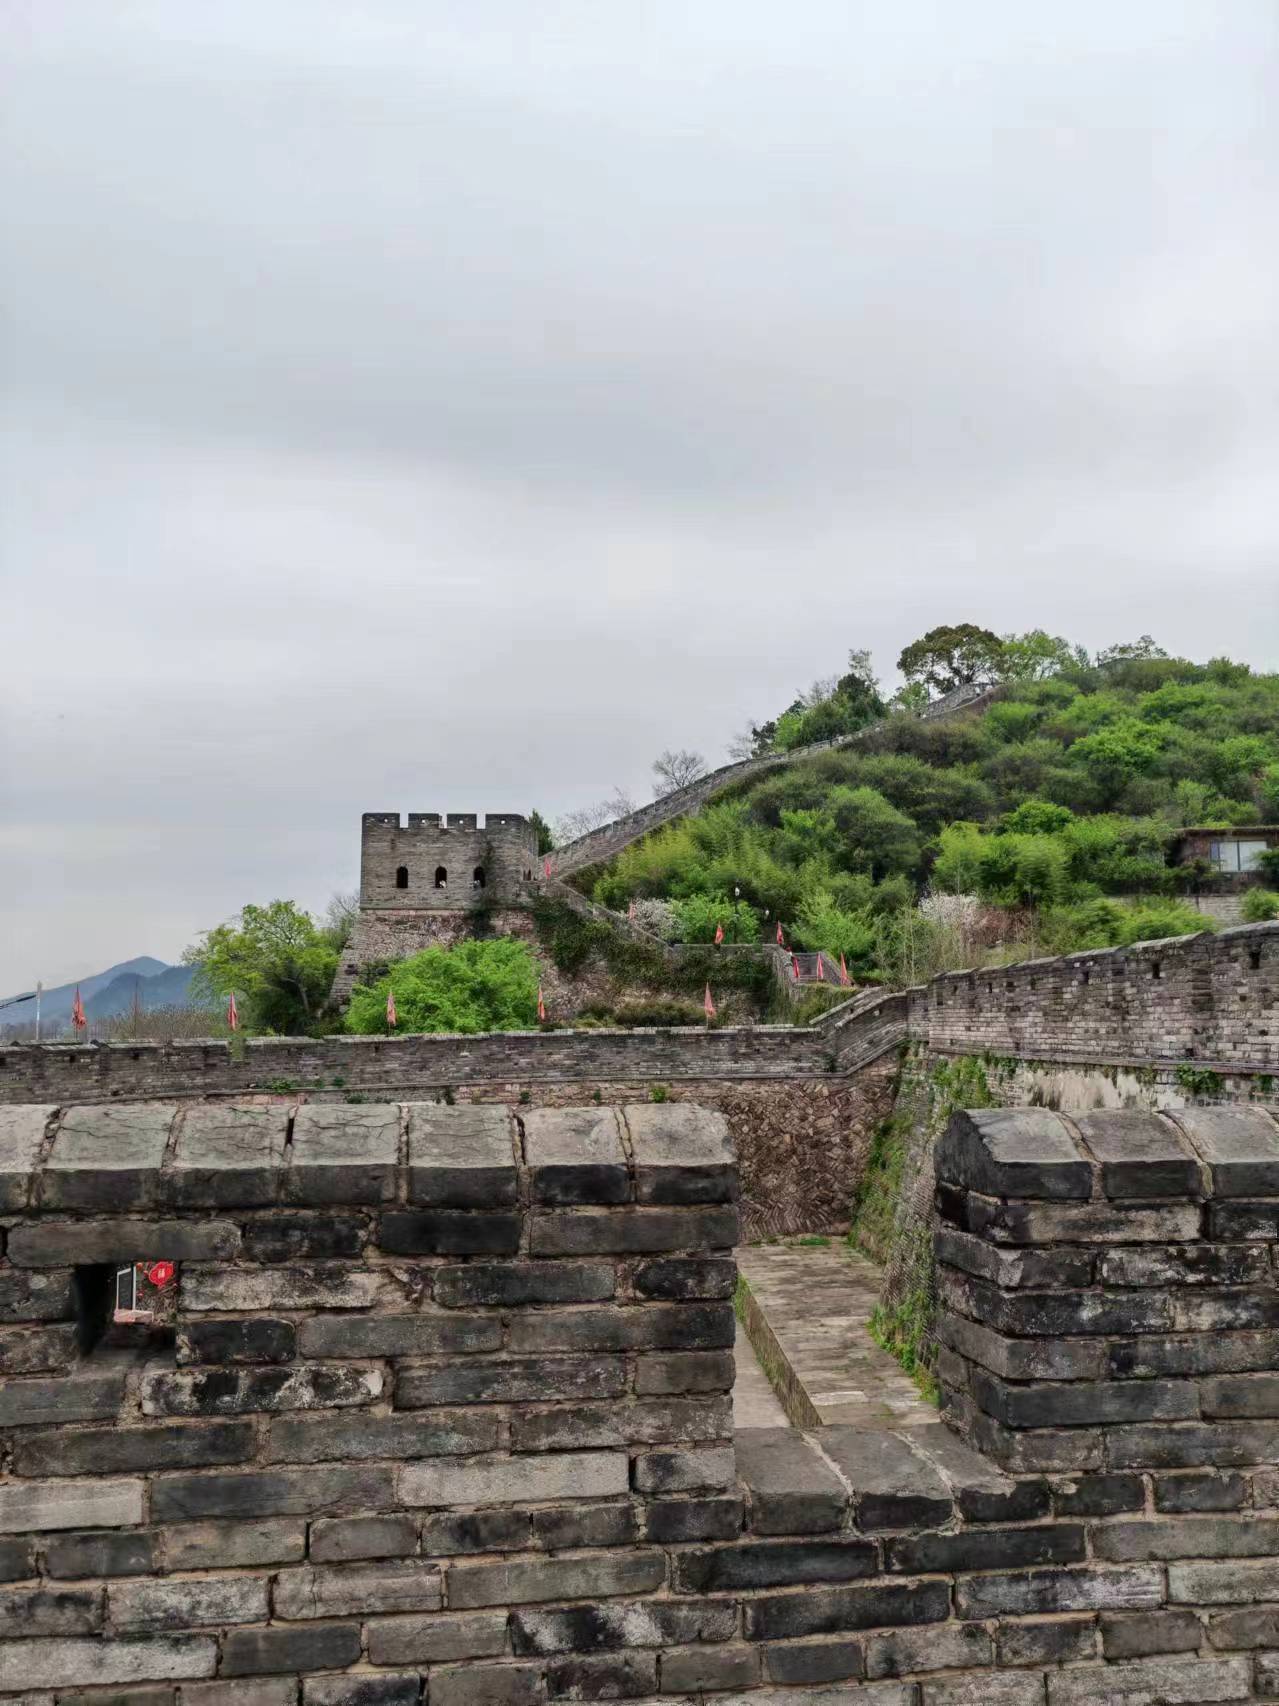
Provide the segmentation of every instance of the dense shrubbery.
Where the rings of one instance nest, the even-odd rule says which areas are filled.
[[[1176,898],[1195,873],[1168,865],[1169,847],[1182,827],[1243,825],[1279,817],[1279,675],[1260,675],[1222,658],[1203,665],[1163,656],[1148,638],[1101,654],[1096,663],[1050,635],[996,638],[964,626],[935,632],[911,664],[921,690],[982,670],[1002,683],[1000,699],[972,716],[933,722],[890,716],[853,746],[819,753],[721,794],[700,816],[674,822],[625,850],[595,879],[594,897],[616,909],[639,897],[672,901],[681,934],[707,941],[706,922],[737,889],[771,941],[778,917],[797,946],[843,953],[862,976],[875,967],[892,980],[958,963],[1124,943],[1211,927],[1212,922]],[[864,657],[824,696],[815,690],[757,733],[757,745],[788,747],[867,723],[879,695]],[[984,912],[979,930],[918,912],[916,897],[929,891],[971,896]]]
[[[537,976],[535,962],[526,944],[508,937],[464,941],[451,949],[431,948],[393,965],[387,975],[371,985],[358,985],[352,993],[346,1021],[348,1030],[362,1034],[388,1034],[387,991],[393,992],[399,1033],[436,1032],[471,1034],[489,1031],[531,1028],[537,1023]]]

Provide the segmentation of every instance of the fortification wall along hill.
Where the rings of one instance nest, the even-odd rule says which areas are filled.
[[[986,1053],[1029,1060],[1124,1065],[1170,1072],[1186,1064],[1222,1075],[1221,1094],[1256,1095],[1259,1081],[1279,1073],[1279,924],[1271,923],[981,972],[949,973],[905,994],[861,994],[809,1026],[514,1032],[464,1037],[443,1035],[261,1039],[236,1048],[225,1042],[123,1043],[84,1046],[12,1044],[0,1048],[0,1101],[39,1100],[62,1103],[171,1095],[184,1097],[235,1094],[267,1089],[274,1083],[360,1092],[491,1084],[516,1087],[567,1080],[591,1083],[787,1079],[853,1072],[909,1037],[935,1053]]]
[[[568,1700],[723,1701],[729,1706],[1146,1706],[1273,1699],[1279,1672],[1279,1127],[1254,1111],[1210,1110],[1180,1124],[1120,1113],[1072,1125],[1040,1110],[957,1116],[939,1155],[949,1358],[942,1371],[948,1412],[979,1450],[940,1423],[908,1429],[732,1430],[736,1167],[718,1115],[652,1104],[557,1113],[409,1105],[229,1107],[151,1104],[73,1109],[10,1107],[0,1121],[0,1348],[8,1373],[0,1392],[0,1700],[11,1706],[540,1706]],[[142,1264],[143,1299],[170,1299],[172,1337],[112,1348],[103,1276]]]

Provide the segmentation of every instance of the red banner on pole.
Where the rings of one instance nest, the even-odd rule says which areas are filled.
[[[227,1023],[230,1030],[234,1032],[239,1029],[238,1011],[233,990],[229,996],[227,1014]]]
[[[714,939],[715,945],[721,945],[724,939],[724,933],[722,924],[717,923]]]
[[[537,1014],[539,1022],[545,1022],[546,1018],[546,1009],[544,1001],[542,985],[540,983],[538,987],[537,1006]]]
[[[395,1028],[399,1022],[393,992],[388,988],[386,1008],[386,1020],[389,1028]]]
[[[704,1003],[704,1010],[708,1019],[712,1018],[716,1016],[716,1008],[712,998],[709,983],[707,983],[705,988]]]

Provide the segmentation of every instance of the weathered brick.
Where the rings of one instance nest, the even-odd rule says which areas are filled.
[[[26,1539],[0,1538],[0,1582],[16,1581],[36,1573],[32,1542]]]
[[[161,1182],[166,1200],[180,1206],[238,1206],[272,1203],[278,1197],[288,1134],[289,1110],[281,1105],[245,1107],[222,1103],[195,1104],[182,1110],[169,1169]]]
[[[263,1411],[272,1412],[367,1405],[381,1396],[384,1380],[381,1371],[299,1364],[290,1366],[255,1368],[201,1368],[172,1373],[160,1372],[145,1375],[142,1385],[143,1414],[213,1416]]]
[[[974,1677],[958,1677],[925,1681],[921,1685],[920,1696],[923,1706],[1041,1706],[1043,1698],[1043,1680],[1039,1675],[1009,1674]]]
[[[887,1584],[854,1584],[838,1588],[812,1589],[806,1593],[764,1596],[746,1603],[744,1610],[746,1638],[757,1641],[905,1624],[920,1624],[945,1621],[950,1611],[950,1584],[936,1580]]]
[[[996,1626],[995,1651],[996,1662],[1001,1665],[1028,1665],[1072,1663],[1096,1659],[1099,1655],[1097,1624],[1094,1615],[1018,1619],[1002,1621]]]
[[[44,1549],[44,1569],[50,1577],[69,1579],[145,1574],[159,1567],[159,1542],[154,1532],[130,1532],[92,1531],[87,1533],[60,1534],[46,1543]]]
[[[400,1295],[391,1275],[376,1270],[352,1268],[349,1264],[329,1263],[325,1264],[298,1264],[263,1269],[235,1268],[187,1269],[182,1274],[181,1301],[184,1312],[227,1312],[259,1314],[277,1311],[342,1310],[364,1309]]]
[[[843,1640],[820,1639],[772,1642],[762,1649],[764,1661],[770,1680],[778,1683],[803,1685],[863,1678],[866,1674],[866,1652],[861,1642]]]
[[[217,1640],[207,1636],[179,1635],[138,1639],[58,1638],[0,1642],[0,1691],[49,1687],[67,1688],[81,1684],[98,1686],[212,1676],[218,1662]]]
[[[43,1531],[87,1527],[132,1527],[142,1522],[144,1483],[140,1480],[103,1480],[91,1481],[41,1481],[0,1485],[0,1532]]]
[[[575,1701],[629,1699],[652,1696],[657,1690],[657,1655],[650,1652],[635,1651],[562,1658],[549,1664],[546,1670],[548,1693],[553,1700],[562,1698]]]
[[[1100,1258],[1099,1278],[1102,1284],[1111,1287],[1238,1285],[1257,1285],[1268,1280],[1267,1251],[1249,1245],[1223,1246],[1189,1244],[1110,1250]]]
[[[1141,1476],[1126,1474],[1077,1475],[1053,1485],[1053,1508],[1058,1516],[1083,1517],[1106,1516],[1141,1510],[1144,1504],[1145,1488]]]
[[[682,1552],[674,1560],[673,1586],[682,1593],[708,1593],[810,1582],[842,1582],[878,1574],[878,1553],[874,1543],[862,1538],[842,1538],[822,1541],[785,1540],[761,1541]]]
[[[744,1502],[734,1494],[715,1497],[651,1500],[646,1503],[644,1516],[646,1537],[656,1544],[672,1544],[684,1542],[734,1539],[741,1533],[744,1521]]]
[[[343,1668],[356,1662],[361,1654],[359,1625],[335,1623],[288,1628],[240,1629],[230,1631],[222,1640],[221,1675],[234,1676]]]
[[[1048,1706],[1121,1706],[1124,1701],[1139,1706],[1157,1699],[1161,1706],[1206,1706],[1212,1702],[1236,1702],[1247,1699],[1251,1681],[1247,1660],[1191,1657],[1161,1657],[1123,1662],[1099,1667],[1070,1668],[1048,1675]]]
[[[1190,1473],[1154,1477],[1154,1502],[1157,1510],[1170,1513],[1186,1513],[1228,1511],[1241,1508],[1247,1500],[1247,1483],[1242,1475],[1226,1472]]]
[[[105,1372],[77,1371],[61,1377],[18,1379],[7,1379],[0,1383],[0,1427],[25,1427],[53,1423],[69,1423],[116,1417],[124,1395],[125,1370],[122,1365]]]
[[[1102,1293],[1003,1292],[988,1283],[950,1269],[941,1270],[938,1280],[939,1297],[946,1306],[996,1331],[1024,1336],[1113,1335],[1161,1331],[1172,1326],[1172,1304],[1170,1296],[1149,1290],[1113,1291]]]
[[[506,1648],[507,1617],[503,1611],[461,1615],[440,1615],[371,1620],[368,1625],[368,1646],[370,1662],[376,1665],[393,1665],[407,1663],[437,1663],[502,1655]]]
[[[290,1620],[379,1613],[436,1611],[441,1608],[442,1596],[440,1573],[429,1563],[412,1558],[320,1568],[310,1567],[283,1572],[276,1578],[272,1602],[275,1617]]]
[[[74,1314],[72,1287],[72,1269],[65,1268],[55,1272],[0,1271],[0,1321],[28,1322],[67,1320]]]
[[[492,1564],[451,1563],[448,1569],[449,1608],[458,1609],[653,1592],[665,1582],[665,1556],[659,1551],[636,1551],[579,1559],[568,1558]]]
[[[660,1660],[663,1691],[669,1693],[703,1689],[755,1688],[760,1680],[760,1654],[757,1648],[724,1645],[665,1651]]]
[[[1058,1380],[1102,1379],[1107,1372],[1107,1345],[1099,1339],[1013,1339],[946,1309],[940,1309],[934,1326],[940,1343],[995,1374],[1011,1380]]]
[[[857,1526],[864,1530],[934,1526],[948,1521],[953,1513],[953,1498],[949,1485],[935,1466],[899,1436],[883,1433],[873,1433],[849,1426],[824,1427],[816,1436],[822,1450],[853,1488]]]
[[[1131,1614],[1103,1613],[1100,1622],[1103,1649],[1106,1659],[1124,1659],[1150,1656],[1154,1654],[1194,1651],[1204,1644],[1204,1627],[1192,1611],[1165,1610]]]
[[[104,1590],[100,1586],[91,1588],[25,1587],[0,1589],[0,1639],[19,1632],[25,1637],[88,1634],[102,1629],[104,1620]]]
[[[1279,1455],[1279,1422],[1258,1421],[1215,1422],[1137,1426],[1115,1430],[1107,1436],[1106,1449],[1110,1462],[1117,1468],[1172,1468],[1225,1467],[1263,1463]]]
[[[29,1203],[33,1176],[50,1121],[58,1111],[55,1105],[29,1103],[24,1105],[0,1108],[0,1213],[25,1209]]]
[[[701,1641],[729,1640],[736,1631],[736,1607],[730,1603],[710,1601],[685,1606],[669,1601],[651,1600],[626,1604],[590,1604],[542,1609],[517,1609],[510,1614],[510,1631],[516,1654],[545,1654],[569,1651],[595,1651],[637,1647],[663,1647]]]
[[[684,1450],[656,1450],[637,1455],[634,1460],[633,1479],[636,1490],[642,1493],[665,1493],[716,1490],[731,1487],[736,1479],[736,1462],[733,1446],[726,1446]]]
[[[415,1520],[405,1515],[389,1514],[319,1519],[311,1525],[308,1554],[314,1562],[325,1563],[357,1559],[407,1557],[417,1552],[418,1528]]]
[[[735,1437],[736,1470],[750,1494],[750,1525],[754,1532],[772,1534],[820,1533],[838,1529],[849,1501],[844,1484],[806,1438],[789,1428],[741,1430]]]
[[[379,1246],[387,1253],[405,1255],[514,1255],[519,1247],[521,1216],[517,1213],[438,1209],[434,1210],[384,1212],[381,1217],[378,1238]]]
[[[724,1438],[733,1432],[731,1396],[723,1393],[691,1399],[682,1398],[601,1404],[576,1404],[518,1411],[511,1418],[511,1449],[536,1451],[623,1445],[630,1443],[687,1442]]]
[[[969,1669],[992,1663],[993,1654],[990,1636],[977,1625],[954,1624],[943,1627],[904,1628],[868,1637],[865,1648],[867,1676],[874,1679],[937,1669]],[[773,1668],[772,1658],[769,1654],[765,1661]]]
[[[631,1139],[635,1170],[637,1201],[655,1204],[690,1204],[731,1202],[737,1197],[737,1161],[724,1114],[687,1103],[627,1104],[621,1111]]]
[[[1250,1513],[1240,1516],[1194,1516],[1109,1523],[1093,1530],[1094,1556],[1112,1561],[1139,1561],[1187,1558],[1216,1558],[1279,1555],[1279,1518],[1266,1518]]]
[[[291,1166],[284,1176],[283,1190],[286,1200],[306,1204],[334,1203],[345,1206],[386,1202],[394,1197],[400,1140],[400,1110],[398,1104],[371,1104],[359,1106],[307,1102],[298,1108],[293,1121]]]
[[[16,1436],[14,1447],[14,1472],[24,1476],[97,1475],[162,1470],[172,1468],[233,1464],[250,1458],[255,1450],[255,1433],[251,1421],[232,1421],[205,1425],[181,1424],[140,1427],[65,1428]]]
[[[475,1103],[451,1108],[429,1103],[414,1103],[407,1106],[408,1170],[409,1201],[444,1208],[493,1208],[513,1206],[518,1198],[515,1153],[510,1114],[505,1108]]]
[[[300,1562],[305,1553],[306,1533],[304,1523],[260,1517],[251,1511],[235,1521],[187,1522],[159,1531],[165,1567],[172,1571],[258,1566]]]
[[[960,1617],[981,1618],[1093,1610],[1157,1608],[1163,1601],[1163,1571],[1152,1565],[1115,1568],[1080,1567],[1057,1570],[1022,1570],[962,1579],[955,1586],[955,1609]]]
[[[620,1204],[630,1201],[631,1184],[615,1110],[609,1107],[531,1109],[523,1118],[525,1155],[529,1167],[532,1201],[546,1205],[589,1204]]]
[[[1279,1365],[1279,1332],[1226,1332],[1176,1337],[1167,1335],[1118,1341],[1107,1348],[1105,1373],[1118,1378],[1205,1374],[1223,1372],[1266,1371]]]
[[[1205,1605],[1258,1602],[1279,1598],[1279,1561],[1251,1562],[1232,1558],[1229,1562],[1178,1562],[1170,1564],[1168,1570],[1168,1601],[1173,1604]]]
[[[1215,1649],[1251,1649],[1279,1646],[1279,1609],[1262,1604],[1248,1604],[1247,1608],[1208,1616],[1208,1640]]]
[[[303,1706],[417,1706],[421,1696],[421,1681],[417,1672],[376,1675],[374,1674],[302,1678]]]
[[[76,1356],[77,1349],[75,1329],[67,1323],[33,1328],[0,1328],[0,1377],[56,1371],[61,1372],[68,1370]]]
[[[626,1365],[622,1356],[527,1357],[496,1362],[473,1360],[397,1371],[394,1400],[397,1410],[442,1405],[569,1399],[581,1400],[618,1397],[626,1388]]]
[[[936,1177],[967,1189],[995,1197],[1062,1199],[1086,1199],[1091,1194],[1092,1170],[1065,1123],[1048,1109],[995,1109],[954,1113],[936,1147]]]
[[[271,1461],[307,1463],[385,1458],[399,1460],[483,1452],[496,1448],[499,1433],[498,1418],[490,1412],[436,1411],[419,1415],[369,1415],[362,1413],[283,1416],[272,1421],[267,1455]],[[409,1378],[401,1373],[399,1383]]]
[[[174,1475],[160,1478],[152,1484],[152,1520],[169,1523],[208,1517],[253,1517],[287,1515],[319,1515],[334,1511],[369,1510],[393,1502],[393,1470],[389,1467],[363,1465],[353,1468],[326,1466],[301,1469]]]
[[[302,1682],[302,1706],[417,1706],[421,1698],[421,1677],[414,1671],[394,1675],[347,1675],[343,1677],[303,1677]]]
[[[297,1706],[297,1679],[280,1677],[258,1678],[184,1685],[181,1706]],[[121,1706],[132,1706],[132,1702],[124,1702]]]
[[[168,1580],[118,1582],[108,1585],[107,1597],[111,1621],[116,1629],[128,1631],[184,1630],[197,1626],[261,1622],[268,1616],[267,1578],[230,1575],[202,1580]]]
[[[544,1698],[541,1667],[516,1664],[472,1664],[459,1667],[443,1667],[432,1672],[430,1687],[432,1706],[539,1706]]]
[[[162,1257],[181,1262],[221,1261],[235,1257],[240,1246],[239,1228],[228,1222],[161,1219],[102,1219],[75,1221],[36,1220],[13,1228],[8,1237],[7,1254],[15,1266],[36,1268],[118,1263]],[[101,1213],[104,1205],[97,1201],[86,1204]]]
[[[1081,1524],[1057,1523],[1052,1525],[1007,1529],[991,1528],[953,1533],[905,1536],[889,1540],[884,1548],[888,1569],[908,1573],[976,1571],[992,1571],[1041,1564],[1064,1564],[1080,1562],[1085,1556],[1084,1530]]]
[[[733,1346],[736,1322],[730,1305],[717,1303],[653,1304],[636,1307],[604,1307],[538,1311],[512,1319],[509,1344],[513,1354],[581,1350],[614,1351],[632,1349],[710,1349]]]
[[[438,1304],[449,1308],[491,1305],[509,1307],[530,1304],[565,1304],[604,1301],[614,1296],[616,1280],[614,1265],[604,1262],[514,1262],[502,1263],[473,1263],[457,1266],[445,1265],[435,1270],[433,1293]]]
[[[299,1330],[299,1348],[303,1356],[329,1358],[377,1358],[450,1355],[495,1350],[502,1344],[501,1322],[493,1317],[418,1312],[409,1314],[327,1315],[303,1321]]]
[[[409,1465],[399,1471],[399,1497],[407,1506],[432,1506],[527,1503],[567,1497],[586,1498],[615,1495],[628,1491],[628,1462],[625,1453],[599,1452],[516,1457],[459,1463],[432,1462]]]
[[[641,1356],[636,1360],[635,1389],[639,1395],[677,1394],[687,1392],[729,1392],[736,1376],[732,1350],[661,1353]]]
[[[260,1316],[242,1318],[222,1318],[184,1321],[178,1330],[176,1338],[176,1360],[179,1364],[278,1363],[290,1361],[296,1353],[296,1330],[292,1322]]]
[[[537,1510],[532,1513],[534,1545],[552,1551],[574,1548],[631,1545],[639,1539],[639,1520],[636,1506],[626,1504],[572,1504],[557,1508]]]
[[[422,1555],[434,1558],[461,1554],[528,1550],[533,1545],[531,1516],[528,1511],[497,1509],[460,1513],[443,1512],[427,1515],[421,1523]]]
[[[159,1173],[177,1107],[163,1103],[72,1106],[62,1116],[40,1180],[41,1200],[45,1208],[90,1209],[98,1213],[153,1206],[160,1197]]]
[[[1022,1428],[1194,1419],[1199,1415],[1199,1389],[1189,1381],[1151,1380],[1124,1382],[1046,1382],[1025,1386],[1012,1386],[978,1370],[971,1381],[973,1394],[982,1408],[1009,1427]]]
[[[369,1221],[361,1214],[294,1210],[251,1218],[244,1223],[242,1252],[246,1261],[257,1263],[280,1263],[355,1257],[360,1254],[369,1235]]]
[[[531,1222],[531,1250],[534,1255],[642,1254],[652,1252],[733,1248],[739,1235],[737,1209],[726,1205],[696,1208],[640,1208],[553,1210],[534,1215]]]
[[[730,1299],[734,1294],[737,1278],[736,1262],[727,1257],[688,1258],[668,1257],[639,1262],[635,1267],[632,1281],[635,1292],[641,1296],[674,1301]]]

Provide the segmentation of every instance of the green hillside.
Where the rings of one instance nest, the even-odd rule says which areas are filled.
[[[583,883],[596,900],[617,910],[637,901],[650,924],[681,940],[709,940],[719,919],[736,941],[771,933],[779,918],[796,946],[842,953],[858,977],[905,983],[952,966],[990,963],[1212,928],[1182,897],[1197,872],[1168,864],[1167,853],[1181,827],[1279,821],[1279,678],[1221,658],[1202,664],[1165,656],[1149,639],[1090,657],[1044,634],[999,639],[967,626],[937,631],[902,654],[909,684],[893,706],[884,708],[864,654],[852,654],[849,672],[752,731],[761,752],[866,727],[857,746],[815,754],[720,794],[699,816],[680,820],[635,843]],[[912,715],[925,695],[977,678],[994,678],[998,698],[973,714],[929,722]],[[1250,913],[1272,916],[1275,897],[1254,892]]]

